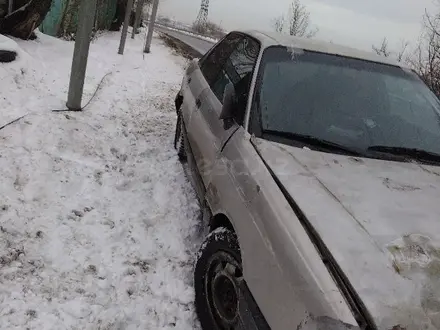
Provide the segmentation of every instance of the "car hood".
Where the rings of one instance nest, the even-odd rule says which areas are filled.
[[[343,156],[287,146],[255,138],[254,145],[268,166],[297,204],[326,246],[360,298],[379,329],[384,330],[398,329],[398,325],[407,330],[440,329],[440,167],[428,166],[417,164]]]

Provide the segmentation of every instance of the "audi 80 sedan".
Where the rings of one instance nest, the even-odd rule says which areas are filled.
[[[177,109],[176,146],[180,160],[187,162],[202,207],[207,236],[197,256],[194,273],[196,310],[203,330],[243,329],[316,330],[377,329],[382,330],[440,330],[440,102],[416,74],[404,65],[387,58],[330,43],[254,31],[235,31],[228,34],[200,59],[194,59],[186,70],[180,91],[174,101]]]

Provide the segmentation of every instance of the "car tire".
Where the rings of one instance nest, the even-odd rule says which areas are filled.
[[[195,296],[196,312],[203,330],[215,330],[232,329],[239,321],[239,284],[242,277],[242,271],[240,250],[237,237],[234,232],[222,227],[215,230],[208,235],[204,241],[199,251],[195,265],[194,278]]]
[[[187,158],[186,154],[185,143],[186,139],[184,125],[182,115],[179,113],[177,118],[176,129],[174,145],[177,152],[178,157],[181,162],[186,162]]]

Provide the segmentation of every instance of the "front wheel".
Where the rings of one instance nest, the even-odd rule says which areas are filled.
[[[226,330],[235,329],[240,321],[239,312],[239,299],[240,295],[239,286],[243,275],[239,245],[235,233],[225,228],[218,228],[208,235],[201,247],[196,263],[194,277],[196,311],[203,330]]]
[[[181,162],[185,162],[186,160],[185,139],[185,132],[183,120],[182,116],[179,112],[177,119],[176,126],[176,130],[174,144],[178,157]]]

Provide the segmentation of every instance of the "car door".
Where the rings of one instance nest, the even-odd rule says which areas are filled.
[[[224,61],[233,49],[233,40],[228,36],[212,47],[202,58],[192,60],[186,70],[182,83],[182,89],[183,102],[181,110],[182,115],[188,128],[190,122],[194,111],[198,110],[200,106],[200,96],[205,89],[210,87],[208,82],[215,73],[216,67],[220,67],[222,62]],[[190,142],[194,140],[194,135],[189,133]]]
[[[189,123],[191,117],[196,108],[196,100],[202,92],[207,86],[205,79],[204,79],[199,67],[199,59],[193,59],[190,63],[185,73],[182,83],[182,90],[183,101],[181,109],[181,113],[184,119],[184,123]]]
[[[187,128],[187,133],[188,139],[195,162],[201,176],[203,185],[204,185],[203,174],[207,171],[203,170],[207,167],[210,152],[205,154],[207,148],[202,148],[206,141],[212,141],[212,134],[210,126],[207,122],[212,114],[206,106],[206,101],[202,103],[202,98],[206,100],[206,94],[216,80],[226,61],[242,36],[236,33],[231,33],[226,36],[198,61],[198,65],[193,69],[191,83],[197,82],[199,86],[197,96],[193,93],[191,97],[194,97],[194,108],[184,117]],[[201,111],[203,105],[204,111]]]
[[[246,109],[249,88],[252,75],[257,59],[259,50],[259,43],[245,35],[237,33],[232,33],[225,39],[228,43],[224,46],[228,50],[223,52],[223,56],[217,65],[212,65],[208,60],[208,65],[202,64],[201,71],[203,72],[209,87],[204,90],[196,101],[198,106],[191,119],[189,127],[190,134],[194,134],[191,144],[199,172],[206,188],[209,184],[211,175],[218,157],[227,140],[231,137],[243,122]],[[219,118],[222,110],[223,102],[223,96],[226,84],[233,83],[239,95],[238,99],[241,100],[236,116],[237,125],[232,125],[229,127],[225,127],[223,121]]]

